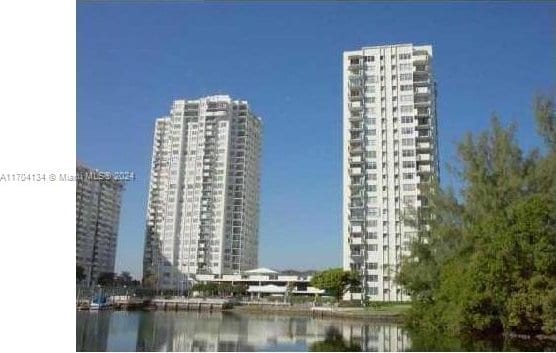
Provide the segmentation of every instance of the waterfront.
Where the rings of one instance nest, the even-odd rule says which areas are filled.
[[[140,311],[103,311],[99,312],[77,311],[77,351],[444,351],[555,351],[556,343],[552,341],[517,340],[509,341],[501,339],[461,339],[443,336],[435,337],[405,330],[401,324],[383,321],[368,321],[331,318],[316,318],[300,315],[260,314],[227,312],[159,311],[148,312]]]
[[[161,311],[147,312],[105,311],[99,312],[77,311],[77,351],[311,351],[329,350],[370,351],[407,351],[410,347],[410,340],[400,325],[391,323],[377,323],[332,319],[319,319],[303,316],[268,315],[236,313],[183,312]]]

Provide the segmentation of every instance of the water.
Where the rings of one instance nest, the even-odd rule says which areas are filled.
[[[213,313],[180,311],[176,312],[164,311],[145,312],[107,311],[95,312],[77,311],[77,351],[325,351],[404,351],[410,349],[410,342],[407,335],[400,325],[390,323],[374,324],[334,319],[321,319],[299,316],[223,313]]]
[[[407,331],[400,324],[381,322],[367,322],[338,319],[323,319],[304,316],[297,316],[227,313],[213,313],[180,311],[176,312],[168,311],[143,312],[109,311],[93,312],[77,311],[77,351],[556,351],[556,342],[538,341],[510,341],[499,338],[491,339],[466,339],[443,336],[439,337]]]

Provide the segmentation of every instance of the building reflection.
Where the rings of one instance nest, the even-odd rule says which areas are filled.
[[[308,317],[299,317],[256,315],[245,315],[230,313],[169,312],[153,312],[140,317],[136,351],[259,351],[270,350],[307,350],[322,351],[326,350],[339,351],[406,351],[410,349],[410,343],[407,334],[395,324],[387,324],[375,325],[363,322],[355,322],[327,319],[315,319]]]
[[[107,311],[97,312],[85,312],[77,311],[76,330],[76,351],[106,351],[110,325],[111,313]]]

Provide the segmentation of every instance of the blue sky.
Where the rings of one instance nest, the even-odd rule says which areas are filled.
[[[319,2],[205,3],[200,2],[122,3],[77,2],[77,158],[96,168],[114,171],[134,171],[137,179],[127,184],[123,199],[117,255],[116,271],[129,270],[137,277],[141,272],[144,230],[154,119],[168,112],[173,99],[228,93],[235,98],[247,100],[264,122],[259,260],[261,267],[315,269],[341,265],[341,196],[342,52],[363,46],[396,43],[433,44],[434,70],[437,79],[441,169],[444,184],[452,181],[444,171],[444,164],[454,159],[456,142],[468,131],[476,132],[486,127],[491,114],[497,112],[504,122],[516,121],[519,125],[519,140],[528,148],[537,144],[531,112],[532,97],[536,91],[555,91],[554,3],[413,3]]]

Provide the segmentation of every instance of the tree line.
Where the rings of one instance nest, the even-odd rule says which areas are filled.
[[[526,152],[516,143],[516,125],[503,126],[497,117],[493,117],[488,130],[476,135],[469,134],[457,145],[458,161],[450,170],[462,186],[459,192],[436,185],[424,191],[428,198],[430,207],[422,209],[413,219],[419,228],[418,236],[412,245],[412,254],[402,265],[398,280],[412,295],[412,307],[408,318],[410,326],[431,332],[461,334],[485,333],[554,334],[556,330],[556,119],[553,99],[539,96],[534,103],[534,114],[538,132],[544,143],[541,148]],[[426,227],[419,223],[419,219],[430,219]]]

